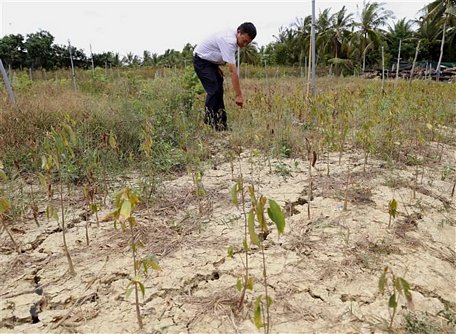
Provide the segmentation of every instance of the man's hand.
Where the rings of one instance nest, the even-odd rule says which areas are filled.
[[[236,105],[240,106],[242,108],[244,103],[244,99],[242,95],[238,95],[237,97],[236,95],[235,101]]]

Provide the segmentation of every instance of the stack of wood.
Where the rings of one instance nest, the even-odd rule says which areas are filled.
[[[413,74],[413,79],[428,79],[437,80],[437,71],[434,69],[428,69],[420,67],[415,67]],[[440,73],[439,77],[439,81],[456,82],[456,66],[451,68],[443,68]],[[382,78],[382,69],[372,69],[368,70],[364,70],[363,77],[368,79],[377,78]],[[406,79],[406,80],[410,79],[411,71],[411,66],[399,68],[398,74],[399,78]],[[385,79],[396,79],[396,70],[389,70],[385,69]]]

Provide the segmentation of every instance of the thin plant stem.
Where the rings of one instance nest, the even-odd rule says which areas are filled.
[[[138,287],[136,283],[134,284],[135,294],[135,304],[138,323],[140,329],[143,329],[143,325],[139,304],[139,296]],[[134,273],[135,277],[137,276],[136,255],[135,247],[134,246],[135,240],[133,227],[131,223],[130,222],[131,242],[131,246],[133,261]]]
[[[14,245],[17,252],[20,253],[20,249],[14,238],[2,218],[2,215],[0,215],[0,218],[4,229],[7,233]]]
[[[266,264],[264,246],[263,242],[260,242],[261,246],[262,257],[263,265],[263,278],[264,282],[263,282],[265,290],[266,304],[266,323],[264,327],[265,334],[268,334],[270,330],[270,322],[269,301],[268,286],[267,279]]]
[[[70,253],[69,252],[66,240],[66,234],[65,217],[64,213],[63,194],[63,184],[61,179],[60,181],[60,201],[62,220],[62,231],[64,247],[69,266],[69,272],[72,276],[76,275]]]

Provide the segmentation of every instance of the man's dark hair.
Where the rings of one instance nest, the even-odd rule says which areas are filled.
[[[238,28],[237,31],[241,33],[241,34],[246,33],[247,33],[252,40],[256,37],[257,33],[255,26],[250,22],[244,22],[246,23],[242,23]]]

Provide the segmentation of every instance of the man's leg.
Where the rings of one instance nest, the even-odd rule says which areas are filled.
[[[224,91],[223,84],[224,80],[220,73],[217,77],[218,90],[219,92],[217,104],[217,113],[218,117],[216,125],[216,129],[220,131],[227,130],[227,117],[225,109],[224,100]]]
[[[220,76],[218,72],[218,65],[214,64],[210,62],[197,57],[194,57],[194,65],[195,71],[201,82],[207,94],[205,102],[205,113],[204,122],[214,128],[216,128],[219,122],[218,111],[220,103],[220,87],[218,81],[218,77]]]

